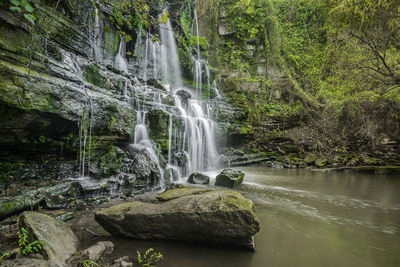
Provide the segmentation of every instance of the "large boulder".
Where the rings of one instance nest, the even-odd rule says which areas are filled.
[[[201,173],[195,172],[189,176],[189,177],[187,181],[188,183],[195,184],[208,185],[210,181],[210,177]]]
[[[29,240],[38,240],[43,242],[43,248],[41,251],[42,256],[47,260],[55,263],[61,266],[67,266],[68,261],[77,251],[79,243],[77,238],[71,228],[65,223],[57,220],[47,215],[35,212],[25,212],[21,214],[19,221],[19,226],[25,228],[28,232]]]
[[[240,185],[243,181],[245,175],[242,171],[228,168],[229,169],[224,169],[221,173],[217,175],[215,185],[217,186],[221,186],[230,188],[234,188],[236,186]]]
[[[165,202],[170,200],[179,198],[184,196],[202,194],[210,191],[214,189],[204,188],[194,188],[184,187],[180,187],[172,190],[168,190],[160,194],[156,197],[158,201]]]
[[[254,249],[254,241],[253,237],[259,230],[259,223],[256,216],[253,202],[243,197],[240,193],[232,191],[218,190],[205,191],[200,193],[198,189],[193,189],[196,194],[187,194],[181,197],[175,198],[159,204],[138,202],[129,202],[121,204],[96,212],[95,219],[109,232],[113,235],[130,237],[140,239],[154,239],[200,241],[210,243],[215,243],[240,247],[248,249]],[[182,190],[182,188],[169,190],[171,191],[178,190]]]
[[[18,258],[20,259],[11,260],[7,260],[3,262],[1,262],[1,266],[4,267],[22,267],[20,266],[29,267],[58,267],[59,265],[53,262],[51,262],[43,260],[27,258]]]

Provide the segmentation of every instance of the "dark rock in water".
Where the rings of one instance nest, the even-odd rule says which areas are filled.
[[[45,259],[56,263],[60,266],[67,266],[68,261],[77,251],[79,243],[77,238],[71,228],[65,223],[57,220],[47,215],[35,212],[24,212],[20,217],[19,223],[20,227],[24,227],[28,231],[28,235],[31,240],[38,240],[43,242],[43,248],[41,252],[42,255]]]
[[[232,188],[241,184],[243,181],[245,174],[239,170],[233,169],[224,169],[221,173],[217,175],[215,185],[217,186],[221,186],[225,187]]]
[[[213,190],[206,192],[199,193],[197,188],[186,188],[188,194],[192,190],[198,194],[193,195],[189,194],[158,204],[137,202],[129,202],[118,205],[96,212],[95,219],[109,232],[113,235],[120,236],[125,236],[140,239],[157,239],[176,240],[199,241],[210,243],[214,243],[254,250],[254,241],[253,237],[260,229],[253,202],[243,197],[240,193],[227,190]],[[182,190],[182,188],[170,190]]]
[[[125,178],[124,185],[127,186],[131,186],[135,184],[139,181],[142,181],[148,183],[148,185],[155,185],[161,180],[162,176],[159,168],[158,167],[157,159],[150,155],[147,151],[139,153],[134,154],[129,162],[125,164],[123,170],[125,173],[132,174]]]
[[[181,89],[183,90],[178,90],[175,94],[181,97],[182,100],[186,101],[186,100],[191,98],[192,96],[188,91]]]
[[[195,172],[189,176],[189,177],[187,181],[188,183],[195,184],[208,185],[210,181],[210,177],[201,173]]]

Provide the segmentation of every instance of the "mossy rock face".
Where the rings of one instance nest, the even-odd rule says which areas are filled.
[[[318,158],[315,161],[315,165],[320,168],[325,167],[327,165],[328,161],[326,158],[322,157]]]
[[[224,169],[218,176],[217,174],[215,185],[217,186],[221,186],[231,188],[233,188],[239,185],[243,182],[245,174],[242,171],[228,168],[229,169]]]
[[[253,237],[260,229],[258,220],[255,213],[255,207],[252,201],[243,197],[240,193],[228,190],[211,190],[182,196],[160,203],[129,202],[98,211],[95,215],[95,219],[112,235],[143,239],[186,240],[229,245],[254,250],[254,244]],[[176,191],[182,194],[185,189],[173,189],[174,193],[168,191],[163,194],[176,195]],[[186,189],[193,193],[194,189]]]
[[[316,159],[316,155],[312,154],[310,154],[306,156],[304,160],[306,164],[311,165],[315,163]]]
[[[103,76],[100,74],[100,70],[99,67],[93,64],[88,65],[84,66],[83,71],[83,77],[85,80],[86,81],[94,85],[102,88],[106,88],[107,83],[107,79]]]
[[[103,154],[99,159],[98,165],[103,176],[108,176],[119,173],[121,170],[123,161],[127,156],[127,155],[123,150],[118,147],[114,146],[109,146],[106,153]]]

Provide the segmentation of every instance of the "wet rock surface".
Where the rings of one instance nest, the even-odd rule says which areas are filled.
[[[160,239],[198,241],[241,247],[247,249],[254,249],[253,237],[259,230],[259,224],[256,216],[253,202],[245,198],[238,192],[216,190],[199,192],[197,188],[187,188],[187,194],[159,204],[136,202],[129,202],[110,207],[96,212],[95,219],[110,233],[117,236],[124,236],[139,239]],[[171,195],[177,195],[181,193],[170,192]],[[182,187],[178,188],[173,190],[183,191]],[[190,194],[192,189],[194,194]]]
[[[201,173],[195,172],[190,175],[187,181],[189,183],[193,184],[208,185],[210,182],[210,177],[206,175]]]
[[[221,186],[230,188],[234,188],[242,183],[245,175],[242,171],[234,169],[224,169],[221,173],[217,175],[215,185],[217,186]]]

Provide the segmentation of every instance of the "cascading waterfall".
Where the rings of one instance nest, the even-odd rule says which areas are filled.
[[[161,110],[169,114],[168,129],[168,157],[165,169],[165,177],[173,181],[187,176],[196,171],[203,171],[216,168],[218,163],[218,155],[215,140],[215,130],[217,126],[213,118],[213,107],[202,99],[202,92],[203,84],[209,89],[217,83],[210,84],[210,73],[206,65],[206,61],[201,58],[199,41],[197,45],[197,54],[193,57],[196,66],[194,73],[196,88],[185,87],[183,82],[174,34],[170,20],[159,26],[160,43],[154,41],[154,35],[148,31],[144,36],[139,30],[135,46],[135,55],[136,59],[135,72],[142,80],[147,81],[151,79],[160,80],[169,85],[170,90],[162,94],[168,94],[174,99],[174,107],[163,104],[161,93],[151,89],[147,92],[145,86],[139,91],[133,90],[131,95],[133,95],[137,117],[134,135],[133,145],[140,147],[156,162],[163,178],[164,173],[153,143],[150,139],[146,122],[146,116],[151,109]],[[129,71],[124,57],[125,53],[125,42],[122,38],[118,53],[115,59],[116,67],[125,74]],[[128,99],[126,91],[135,86],[125,81],[124,96]],[[199,35],[196,13],[196,30]],[[144,96],[141,101],[139,95]]]
[[[183,84],[182,79],[178,54],[177,51],[177,47],[170,19],[168,21],[160,26],[161,48],[161,60],[162,76],[165,81],[170,84],[173,90],[181,88]]]
[[[93,44],[94,56],[96,62],[102,62],[103,58],[102,50],[101,46],[101,42],[102,30],[100,23],[98,10],[96,7],[94,8],[95,12],[94,18],[95,20],[93,30],[94,28],[94,34],[93,38],[94,38]],[[96,0],[96,5],[97,3],[100,7],[100,5]]]
[[[126,46],[125,39],[124,37],[121,37],[119,48],[118,52],[115,58],[115,68],[125,73],[129,73],[127,63],[125,57]]]

